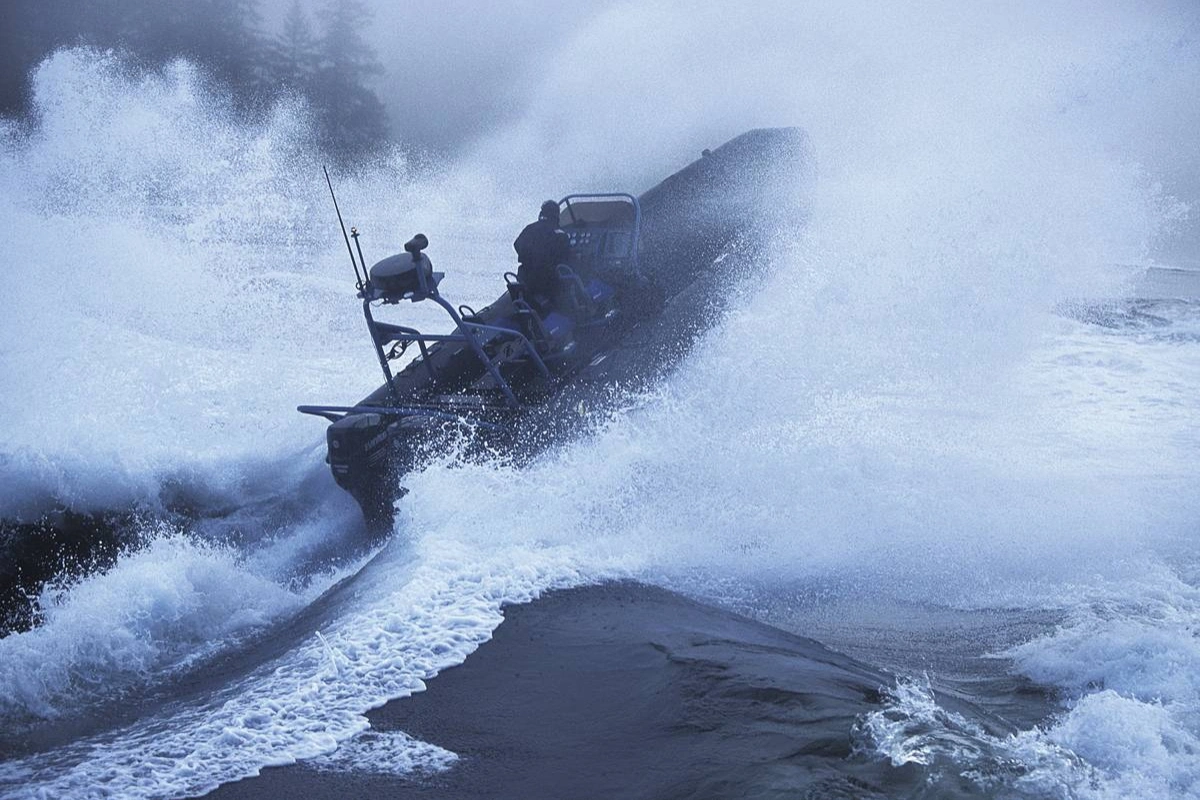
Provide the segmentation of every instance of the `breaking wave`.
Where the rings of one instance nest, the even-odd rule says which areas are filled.
[[[110,698],[131,687],[201,663],[219,648],[258,631],[285,614],[300,608],[306,599],[242,568],[235,553],[175,535],[157,539],[151,545],[120,560],[111,571],[65,586],[45,588],[38,602],[44,621],[37,629],[0,638],[0,713],[9,718],[54,718],[68,709],[76,711],[90,699]]]
[[[214,689],[217,706],[195,705],[0,767],[5,793],[82,790],[102,773],[133,797],[192,793],[288,760],[326,756],[364,729],[366,708],[413,691],[491,636],[502,603],[527,601],[550,587],[628,574],[702,594],[823,584],[846,596],[1055,613],[1062,624],[1003,654],[1020,673],[1062,692],[1063,708],[1040,728],[1002,736],[949,717],[920,683],[902,684],[887,716],[868,721],[881,757],[963,764],[1036,796],[1194,795],[1199,712],[1193,665],[1195,531],[1195,341],[1053,313],[1067,302],[1122,301],[1132,283],[1112,263],[1140,263],[1184,211],[1156,182],[1156,153],[1130,150],[1141,123],[1191,75],[1172,58],[1176,19],[1131,9],[999,9],[949,14],[941,3],[913,9],[755,9],[738,18],[659,1],[598,11],[586,36],[563,42],[560,64],[615,51],[662,79],[634,99],[612,73],[597,87],[586,71],[558,70],[536,86],[522,120],[486,135],[452,163],[412,159],[404,149],[335,177],[347,221],[362,228],[369,262],[423,229],[456,301],[474,303],[498,293],[513,231],[542,198],[569,188],[641,188],[748,125],[794,123],[807,127],[820,167],[810,226],[765,241],[773,268],[671,377],[526,469],[447,457],[408,479],[398,536],[353,579],[355,593],[271,666]],[[320,424],[293,412],[298,402],[353,401],[374,387],[374,373],[302,106],[283,103],[256,125],[237,123],[188,64],[137,75],[117,55],[70,49],[54,55],[32,76],[39,125],[5,130],[0,165],[0,224],[9,258],[0,276],[0,518],[34,518],[47,508],[204,507],[213,519],[122,557],[114,568],[41,595],[42,627],[0,640],[0,708],[8,718],[50,717],[174,675],[293,616],[346,572],[295,583],[293,567],[353,523],[323,471]],[[395,769],[443,768],[453,756],[418,742],[392,742]],[[1158,309],[1177,334],[1195,327],[1186,306]],[[1113,75],[1161,76],[1154,93],[1138,95]],[[374,760],[370,739],[357,739],[340,757]],[[788,46],[762,49],[754,37],[778,26]]]

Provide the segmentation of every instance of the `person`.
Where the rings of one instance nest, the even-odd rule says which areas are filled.
[[[538,220],[526,226],[514,242],[519,264],[517,275],[520,281],[541,305],[554,305],[558,298],[560,283],[557,267],[568,262],[570,251],[569,237],[559,226],[560,219],[558,202],[547,200],[541,206]]]

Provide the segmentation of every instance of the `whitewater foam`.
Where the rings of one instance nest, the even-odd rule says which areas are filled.
[[[492,634],[505,604],[527,602],[548,589],[575,585],[598,575],[584,572],[566,548],[478,547],[456,542],[453,526],[417,544],[412,552],[396,541],[355,576],[349,602],[326,629],[301,637],[290,652],[232,685],[216,687],[212,697],[155,714],[124,729],[78,741],[57,750],[0,764],[0,794],[9,799],[49,795],[86,797],[115,794],[127,797],[170,797],[200,794],[226,782],[258,773],[262,767],[327,755],[368,727],[364,712],[387,701],[419,691],[441,670],[459,663]],[[389,764],[435,765],[448,762],[425,743],[391,736],[387,744],[405,749],[391,751]],[[375,759],[370,753],[355,755],[353,748],[346,759]]]
[[[296,457],[321,437],[319,424],[294,412],[300,401],[353,402],[377,384],[340,238],[302,105],[282,102],[258,125],[239,123],[194,68],[181,61],[161,73],[139,74],[117,55],[75,48],[51,55],[31,78],[39,125],[26,135],[6,137],[0,159],[0,217],[9,255],[0,283],[6,311],[0,324],[0,412],[5,420],[0,442],[0,516],[32,518],[57,505],[80,511],[168,505],[171,485],[189,483],[203,487],[218,508],[245,505],[244,484],[285,470],[295,489]],[[355,173],[335,174],[349,222],[361,225],[367,258],[385,256],[421,226],[431,236],[440,265],[452,268],[446,288],[468,303],[499,290],[501,268],[488,263],[484,273],[478,250],[501,252],[482,206],[503,207],[467,169],[450,176],[427,164],[418,172],[401,149]],[[433,322],[429,309],[416,309],[417,323]],[[453,224],[458,237],[439,236]]]
[[[340,744],[333,753],[310,759],[306,763],[321,771],[390,774],[394,775],[425,774],[447,771],[456,763],[459,757],[450,751],[413,738],[401,732],[364,731],[348,741]]]
[[[1107,263],[1138,263],[1183,210],[1156,183],[1173,158],[1150,135],[1162,119],[1190,133],[1195,110],[1176,100],[1197,74],[1178,38],[1195,14],[1069,3],[1059,8],[938,4],[890,8],[755,6],[731,21],[718,10],[650,1],[605,9],[547,63],[578,64],[599,53],[624,53],[603,74],[559,69],[535,83],[524,119],[480,139],[454,164],[411,164],[403,152],[336,178],[347,219],[364,230],[368,261],[422,229],[457,301],[475,303],[498,294],[512,234],[543,197],[570,189],[639,188],[751,124],[805,125],[822,168],[810,229],[777,236],[770,276],[664,384],[526,469],[447,458],[409,478],[400,532],[416,543],[409,557],[398,540],[356,578],[333,620],[262,671],[214,691],[214,701],[153,715],[124,729],[0,766],[4,796],[86,794],[102,784],[133,797],[190,794],[275,764],[328,754],[365,728],[364,710],[412,691],[490,636],[502,604],[617,571],[673,584],[834,582],[851,592],[974,608],[1068,609],[1076,620],[1010,654],[1022,672],[1066,693],[1063,717],[1005,740],[941,716],[915,688],[896,708],[974,742],[944,753],[946,772],[982,753],[978,773],[1035,795],[1194,793],[1197,704],[1191,677],[1194,608],[1186,585],[1112,613],[1088,611],[1101,581],[1139,598],[1147,569],[1195,563],[1181,543],[1194,531],[1195,363],[1187,342],[1125,336],[1047,313],[1065,300],[1123,292]],[[181,484],[229,509],[274,493],[303,495],[319,457],[320,423],[293,415],[296,402],[354,401],[377,385],[313,154],[302,107],[283,103],[259,125],[236,124],[188,65],[136,77],[113,56],[78,49],[54,55],[33,78],[41,126],[27,135],[5,126],[0,209],[9,260],[1,274],[0,515],[33,515],[47,507],[158,507]],[[17,656],[4,693],[22,713],[54,713],[79,689],[101,680],[137,685],[286,615],[312,597],[275,586],[341,521],[316,515],[243,553],[172,539],[61,595],[41,635],[0,641]],[[901,729],[886,749],[904,759],[933,751]],[[396,735],[397,770],[433,752]]]
[[[192,666],[302,606],[311,597],[287,592],[271,581],[243,569],[237,553],[175,534],[156,537],[146,548],[122,557],[111,570],[62,586],[46,586],[37,602],[43,622],[32,630],[0,638],[0,713],[9,718],[56,717],[66,712],[75,713],[90,702],[115,698],[131,687]]]
[[[1200,797],[1200,647],[1196,642],[1200,623],[1200,595],[1195,586],[1165,566],[1142,583],[1126,582],[1114,587],[1092,587],[1092,598],[1073,607],[1058,629],[1009,650],[1004,655],[1013,659],[1017,670],[1039,682],[1060,689],[1067,709],[1044,731],[1047,740],[1071,749],[1094,767],[1101,779],[1093,797]]]
[[[941,707],[926,677],[903,680],[890,690],[885,708],[865,716],[856,732],[858,745],[870,755],[886,758],[894,766],[913,764],[923,767],[935,791],[956,794],[1036,799],[1057,798],[1063,800],[1089,795],[1095,784],[1095,772],[1075,754],[1049,740],[1037,729],[1004,736],[992,733],[958,713]]]

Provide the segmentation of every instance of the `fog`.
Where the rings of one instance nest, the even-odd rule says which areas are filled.
[[[406,477],[400,533],[347,597],[345,654],[370,654],[362,672],[328,671],[337,698],[296,691],[290,676],[314,685],[310,653],[244,697],[270,700],[282,727],[333,746],[325,718],[391,696],[379,677],[423,661],[430,635],[398,640],[390,621],[429,617],[407,591],[427,592],[456,621],[459,598],[497,624],[500,604],[570,580],[629,574],[672,586],[780,597],[896,599],[915,654],[979,654],[992,644],[963,627],[922,628],[904,609],[1020,609],[1039,631],[1062,609],[1079,608],[1081,626],[1018,652],[1023,674],[1050,688],[1090,694],[1048,736],[1128,782],[1105,797],[1168,797],[1162,786],[1198,786],[1195,519],[1198,316],[1194,302],[1143,306],[1118,263],[1198,261],[1200,4],[1188,2],[760,2],[749,8],[668,0],[568,5],[375,2],[374,21],[360,20],[386,72],[371,85],[390,110],[390,134],[330,165],[346,222],[362,231],[367,264],[425,232],[448,298],[478,306],[501,294],[515,236],[545,197],[595,190],[641,191],[732,136],[755,126],[802,125],[816,164],[803,225],[780,224],[757,242],[769,267],[737,291],[729,311],[659,383],[591,431],[527,466],[445,457]],[[30,73],[30,124],[0,124],[0,231],[6,233],[0,324],[0,519],[36,520],[47,511],[217,509],[246,548],[230,555],[172,533],[62,596],[33,648],[13,637],[4,679],[38,703],[87,708],[74,676],[106,691],[230,643],[229,620],[257,617],[267,636],[309,599],[279,588],[312,553],[343,546],[359,511],[328,479],[322,421],[294,413],[299,402],[350,403],[380,385],[320,167],[329,161],[315,111],[353,120],[347,91],[228,101],[237,84],[211,80],[219,49],[198,65],[168,55],[147,65],[97,45],[52,51]],[[112,775],[156,752],[203,754],[178,763],[233,778],[279,758],[269,727],[259,756],[220,732],[248,731],[236,687],[221,685],[221,707],[159,725],[105,749],[81,739],[79,785],[123,791]],[[878,649],[880,625],[849,606],[847,642]],[[270,0],[257,48],[263,55],[292,0]],[[62,797],[14,761],[11,784]],[[405,318],[430,331],[445,318],[406,303]],[[788,209],[794,175],[773,175],[768,190]],[[1100,297],[1098,325],[1060,312],[1098,307],[1078,300]]]
[[[376,23],[369,32],[387,72],[379,91],[388,108],[396,130],[419,144],[441,149],[453,149],[519,117],[535,88],[551,73],[570,68],[570,62],[558,59],[560,48],[611,2],[584,3],[564,14],[565,5],[535,0],[517,0],[500,4],[477,3],[470,0],[411,0],[401,3],[376,3]]]
[[[371,21],[364,32],[386,70],[374,87],[388,108],[394,130],[407,143],[439,152],[453,152],[496,127],[513,122],[519,116],[534,89],[549,73],[566,67],[556,59],[560,49],[604,10],[617,4],[609,0],[598,0],[570,7],[538,0],[515,0],[497,5],[465,0],[404,0],[400,2],[369,0]],[[277,30],[293,0],[264,0],[261,9],[265,28]],[[330,7],[319,0],[302,0],[302,7],[317,21]]]
[[[989,125],[999,134],[1020,128],[1020,118],[1060,116],[1064,128],[1085,133],[1102,154],[1141,169],[1169,195],[1190,207],[1200,203],[1200,152],[1193,143],[1200,121],[1200,5],[1188,0],[1149,2],[975,3],[970,6],[939,0],[898,4],[765,2],[746,5],[663,0],[633,3],[610,1],[574,5],[528,0],[496,6],[463,0],[373,1],[374,21],[366,32],[386,70],[376,86],[397,138],[410,145],[451,155],[483,147],[494,158],[529,158],[528,153],[585,163],[564,170],[580,179],[598,179],[614,167],[627,179],[644,180],[680,152],[693,154],[751,126],[796,124],[829,131],[822,163],[837,168],[836,148],[872,129],[881,158],[913,157],[885,151],[919,141],[931,149],[921,155],[930,170],[957,153],[964,137],[983,146]],[[1169,257],[1196,259],[1200,248],[1195,222],[1164,231],[1157,250]],[[268,19],[288,4],[265,7]]]

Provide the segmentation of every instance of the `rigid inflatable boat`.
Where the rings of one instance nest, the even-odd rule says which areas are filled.
[[[733,294],[765,264],[764,244],[779,226],[798,227],[806,216],[801,187],[811,174],[806,135],[797,128],[752,130],[713,150],[641,195],[611,193],[566,195],[559,203],[561,228],[570,240],[569,257],[556,267],[559,288],[552,303],[531,294],[514,273],[505,273],[503,291],[495,302],[479,310],[452,303],[441,294],[442,272],[435,271],[427,250],[436,250],[420,233],[406,244],[403,251],[366,269],[359,250],[358,294],[384,382],[354,406],[300,406],[299,411],[328,419],[327,460],[337,483],[356,498],[374,532],[388,531],[405,475],[450,447],[527,458],[575,434],[613,403],[655,380],[687,353],[696,337],[712,325]],[[432,303],[446,312],[446,333],[425,333],[403,323],[402,312],[407,303]]]

